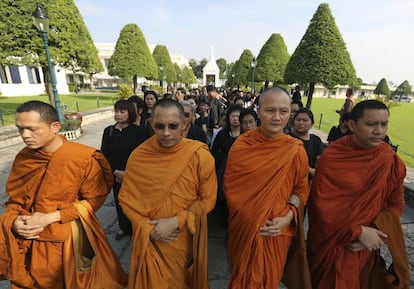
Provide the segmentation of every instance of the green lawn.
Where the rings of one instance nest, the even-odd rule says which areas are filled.
[[[399,145],[398,154],[404,161],[408,167],[414,167],[414,134],[412,133],[413,129],[411,121],[414,119],[414,103],[407,103],[403,102],[398,104],[400,106],[395,106],[390,109],[390,120],[388,134],[393,144]],[[315,120],[314,128],[319,129],[320,124],[320,130],[328,133],[331,127],[338,124],[339,121],[339,117],[335,110],[340,108],[344,103],[343,99],[314,98],[312,102],[312,110],[314,114]],[[306,98],[302,100],[306,104]]]
[[[81,112],[93,109],[100,107],[105,107],[112,106],[114,102],[118,99],[118,95],[115,93],[103,93],[99,92],[93,93],[83,93],[67,95],[59,95],[60,100],[62,105],[66,112],[76,112],[79,110]],[[0,97],[0,110],[5,125],[14,125],[14,115],[15,111],[19,104],[31,100],[39,100],[49,102],[47,95],[41,95],[39,96],[17,97]],[[0,121],[0,126],[2,125]]]
[[[393,144],[399,145],[398,152],[399,156],[403,159],[407,166],[414,167],[414,136],[411,121],[414,117],[414,103],[398,103],[401,105],[392,107],[388,134]],[[76,102],[80,111],[85,111],[97,108],[99,102],[99,107],[104,107],[111,106],[118,98],[117,93],[103,93],[98,92],[91,93],[64,95],[60,95],[61,103],[65,105],[68,111],[77,111]],[[344,102],[344,99],[313,98],[312,109],[315,119],[314,127],[328,133],[331,127],[338,124],[338,114],[334,111],[340,108]],[[0,109],[5,125],[14,125],[14,113],[17,106],[22,103],[29,100],[40,100],[48,102],[47,95],[32,97],[0,97]],[[302,101],[306,104],[306,97]]]

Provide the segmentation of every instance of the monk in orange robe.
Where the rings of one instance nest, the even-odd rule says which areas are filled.
[[[302,143],[296,139],[284,134],[283,129],[289,120],[290,112],[290,99],[287,92],[279,88],[272,88],[260,94],[258,114],[261,122],[260,127],[245,133],[238,138],[231,148],[226,168],[224,182],[224,192],[230,212],[228,234],[228,252],[231,270],[229,288],[240,289],[250,288],[261,289],[271,289],[278,288],[283,273],[292,239],[302,228],[298,228],[298,208],[301,201],[302,207],[308,196],[308,159]],[[307,270],[303,268],[297,268],[296,277],[301,278],[301,274]]]
[[[214,164],[214,160],[205,144],[197,141],[182,138],[181,134],[186,122],[183,108],[177,101],[165,99],[156,103],[153,108],[153,116],[151,123],[155,135],[139,146],[129,157],[121,190],[119,195],[120,205],[132,224],[133,230],[133,246],[128,287],[130,289],[190,289],[208,289],[207,260],[207,213],[211,211],[216,202],[217,183]]]
[[[373,289],[390,288],[378,270],[379,266],[372,266],[371,259],[379,257],[379,249],[386,241],[394,258],[394,269],[400,284],[391,288],[409,288],[410,283],[407,257],[401,229],[397,231],[394,226],[400,226],[398,219],[402,213],[404,205],[404,188],[405,166],[389,145],[383,142],[388,126],[389,112],[385,104],[375,100],[368,100],[359,103],[352,109],[352,118],[349,123],[354,134],[343,138],[329,145],[320,158],[312,184],[309,203],[309,226],[308,239],[309,259],[313,289],[351,289],[368,288]],[[377,275],[375,284],[366,281]],[[399,239],[402,246],[394,246]],[[366,266],[370,266],[371,270],[367,270]]]
[[[64,255],[65,244],[71,236],[71,222],[79,218],[80,214],[75,205],[79,202],[87,202],[94,212],[104,203],[105,199],[111,188],[112,181],[111,170],[104,156],[93,148],[78,144],[67,142],[65,138],[58,135],[60,124],[56,110],[48,104],[38,101],[30,101],[20,105],[16,112],[16,125],[26,145],[17,155],[11,170],[5,192],[9,195],[4,215],[0,216],[0,278],[11,280],[11,288],[74,289],[67,286],[64,276],[65,261],[73,257],[73,251],[67,250]],[[120,273],[118,285],[110,288],[123,288],[125,284],[125,276],[114,254],[114,274]],[[108,288],[104,281],[108,280],[103,276],[98,288]]]

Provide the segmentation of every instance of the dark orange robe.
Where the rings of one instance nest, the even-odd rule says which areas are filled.
[[[124,212],[131,221],[133,228],[133,247],[128,288],[133,289],[185,289],[189,288],[208,289],[207,260],[207,213],[211,211],[215,204],[217,189],[217,181],[215,172],[214,161],[206,145],[200,142],[187,139],[183,139],[175,146],[171,148],[164,148],[159,145],[154,135],[137,148],[129,157],[119,197],[120,204]],[[150,234],[154,226],[146,222],[149,220],[173,217],[177,215],[180,231],[178,240],[169,243],[160,241],[150,241]]]
[[[229,288],[253,288],[258,289],[265,288],[273,289],[278,287],[281,279],[292,238],[296,233],[296,223],[282,230],[282,235],[275,237],[264,237],[259,235],[259,229],[266,224],[266,220],[279,216],[284,216],[292,207],[297,222],[297,212],[295,207],[288,204],[289,197],[294,193],[306,202],[309,193],[308,186],[308,159],[302,142],[287,135],[281,135],[273,139],[267,138],[259,128],[239,136],[229,153],[224,180],[224,191],[230,213],[228,235],[228,252],[231,269],[231,276]],[[298,278],[300,273],[298,267]]]
[[[351,135],[340,139],[329,145],[320,158],[316,169],[316,173],[312,183],[309,205],[309,227],[308,238],[309,260],[313,285],[313,289],[358,289],[360,285],[360,273],[373,253],[367,250],[356,252],[349,251],[346,247],[350,242],[358,238],[361,233],[361,226],[371,226],[378,215],[385,210],[391,210],[399,217],[402,213],[404,205],[404,187],[405,167],[403,163],[387,144],[383,143],[376,147],[365,149],[360,149],[355,145]]]
[[[48,288],[53,289],[66,288],[63,276],[63,248],[71,233],[71,221],[79,218],[79,214],[73,204],[81,200],[86,200],[95,211],[103,204],[111,188],[113,178],[109,165],[104,156],[93,148],[65,141],[57,151],[52,153],[41,150],[22,149],[15,158],[6,187],[6,192],[9,196],[4,214],[0,219],[1,227],[0,244],[0,275],[4,278],[10,280],[13,288]],[[60,210],[61,221],[48,225],[40,234],[40,238],[33,240],[22,239],[14,234],[11,229],[14,221],[18,215],[29,215],[34,212],[48,213]]]

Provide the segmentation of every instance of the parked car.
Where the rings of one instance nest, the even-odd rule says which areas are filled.
[[[411,102],[412,100],[410,96],[404,95],[400,97],[399,95],[394,95],[393,98],[394,101],[407,102]]]

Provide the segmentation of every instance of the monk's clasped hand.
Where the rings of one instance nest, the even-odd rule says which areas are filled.
[[[154,227],[150,234],[150,236],[151,240],[158,241],[171,242],[177,240],[179,234],[178,221],[176,217],[172,217],[170,218],[165,218],[154,220],[148,220],[147,222],[150,224],[154,225]]]
[[[35,239],[39,238],[39,234],[43,231],[43,227],[40,226],[36,224],[33,225],[28,223],[31,219],[33,217],[25,215],[19,215],[15,220],[12,227],[13,231],[21,237],[27,239]]]
[[[283,228],[287,227],[291,222],[293,218],[293,213],[290,209],[287,214],[285,216],[279,217],[275,217],[266,221],[266,224],[262,227],[260,229],[259,235],[263,236],[274,237],[280,235]]]
[[[380,248],[384,243],[385,245],[385,241],[388,236],[383,232],[374,228],[366,226],[362,226],[361,225],[362,229],[361,235],[357,238],[365,248],[370,251],[380,249]]]

